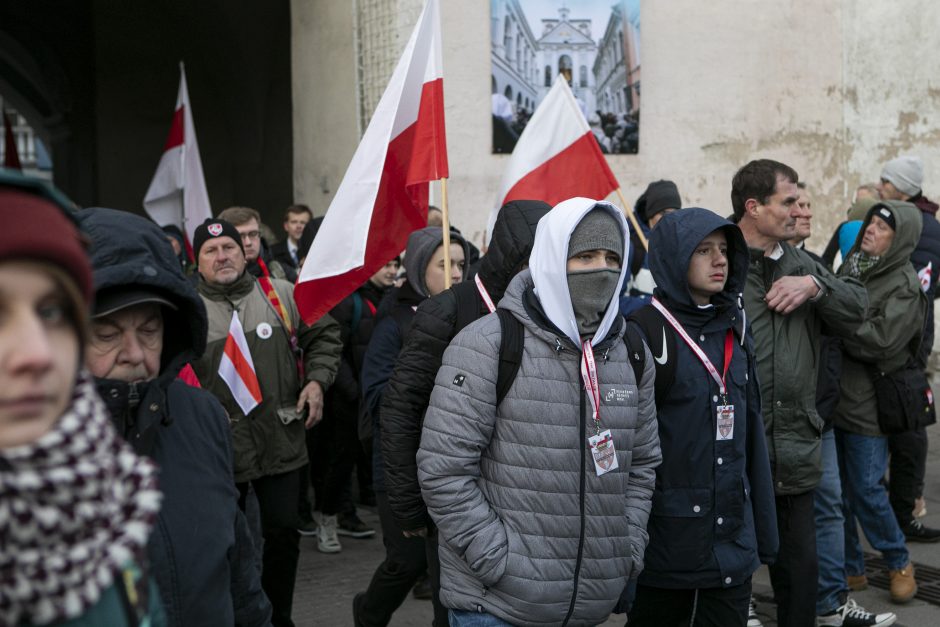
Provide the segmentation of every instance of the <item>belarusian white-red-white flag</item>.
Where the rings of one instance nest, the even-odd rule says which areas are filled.
[[[496,206],[490,216],[487,233],[491,233],[499,208],[511,200],[528,199],[541,200],[553,206],[564,200],[575,197],[602,199],[620,186],[610,169],[584,116],[565,78],[560,75],[523,130],[508,161],[499,189]]]
[[[219,376],[226,382],[235,400],[245,416],[259,404],[262,398],[259,384],[244,332],[236,311],[233,311],[229,332],[225,342],[223,354],[219,366]]]
[[[328,210],[301,271],[294,293],[299,312],[308,324],[313,323],[403,250],[411,232],[426,225],[428,201],[428,182],[448,176],[444,122],[441,42],[438,0],[428,0]]]
[[[175,225],[185,234],[188,243],[192,242],[195,229],[212,215],[199,152],[183,64],[180,63],[180,85],[174,114],[162,157],[144,199],[144,207],[152,219],[160,226]]]

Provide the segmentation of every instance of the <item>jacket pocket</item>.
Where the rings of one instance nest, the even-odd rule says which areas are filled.
[[[302,414],[296,411],[296,406],[287,406],[278,409],[277,412],[278,417],[282,424],[287,425],[295,421],[302,419]]]
[[[466,548],[464,559],[471,570],[483,585],[489,587],[497,583],[502,577],[505,572],[508,560],[508,534],[503,522],[497,518],[491,524],[480,530]]]
[[[655,571],[695,570],[707,560],[711,549],[713,508],[711,488],[669,488],[654,491],[652,507],[648,528],[650,538],[645,557],[646,568]]]

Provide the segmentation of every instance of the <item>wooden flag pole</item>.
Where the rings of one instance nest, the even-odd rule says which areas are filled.
[[[616,191],[621,203],[622,208],[627,217],[634,229],[646,251],[649,249],[649,244],[637,220],[634,212],[627,203],[623,195],[621,188],[617,187]]]
[[[443,238],[444,260],[445,279],[444,282],[445,289],[451,288],[451,271],[450,248],[450,226],[448,210],[448,200],[446,178],[441,178],[441,205]]]

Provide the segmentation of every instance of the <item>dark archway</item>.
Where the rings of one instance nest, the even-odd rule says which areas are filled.
[[[284,208],[293,202],[293,147],[289,0],[258,3],[247,0],[165,0],[159,3],[108,3],[97,0],[33,0],[28,3],[0,2],[0,90],[48,143],[55,163],[55,183],[81,205],[103,205],[142,213],[142,199],[162,153],[178,91],[180,59],[185,61],[191,103],[210,199],[215,213],[234,203],[258,208],[267,222],[278,225]]]

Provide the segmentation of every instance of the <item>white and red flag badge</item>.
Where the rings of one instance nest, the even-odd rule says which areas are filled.
[[[428,182],[448,176],[444,122],[441,41],[438,0],[428,0],[330,206],[301,271],[294,294],[299,311],[308,325],[316,321],[405,248],[409,233],[426,225],[428,199]]]
[[[211,210],[202,167],[189,99],[184,68],[180,63],[181,78],[175,110],[164,151],[144,199],[144,209],[159,226],[176,225],[185,235],[188,243],[192,242],[195,228],[211,217]]]
[[[226,382],[236,402],[245,416],[261,403],[262,397],[259,384],[244,332],[236,311],[233,311],[229,332],[225,342],[223,354],[219,366],[219,376]]]
[[[541,200],[553,206],[564,200],[575,197],[603,199],[619,186],[566,80],[560,75],[537,108],[520,136],[508,161],[500,186],[496,205],[489,219],[487,233],[491,234],[499,208],[511,200],[528,199]]]

